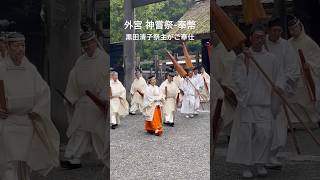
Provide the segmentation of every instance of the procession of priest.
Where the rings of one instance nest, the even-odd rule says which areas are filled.
[[[211,98],[211,105],[215,106],[218,99],[223,99],[221,115],[222,121],[222,133],[230,137],[227,155],[227,162],[245,165],[242,175],[245,179],[256,176],[264,176],[268,174],[267,168],[281,168],[282,164],[276,156],[286,144],[288,127],[293,123],[300,122],[299,116],[319,124],[320,100],[320,48],[309,36],[305,34],[303,25],[298,18],[289,15],[287,23],[291,37],[288,41],[281,38],[282,28],[279,18],[274,18],[269,21],[266,28],[263,24],[254,24],[251,29],[249,38],[251,46],[238,55],[227,51],[216,33],[211,42],[209,50],[210,63],[213,63],[212,74],[208,75],[203,67],[183,68],[175,66],[176,70],[168,71],[163,82],[157,83],[157,77],[151,73],[145,81],[139,68],[135,73],[135,78],[129,90],[130,96],[130,107],[127,98],[127,91],[118,78],[118,73],[113,70],[110,74],[110,80],[106,79],[107,75],[106,71],[108,55],[100,47],[93,32],[83,32],[80,37],[84,53],[79,57],[70,73],[63,97],[68,118],[69,126],[67,130],[67,135],[69,139],[64,156],[65,160],[59,161],[59,152],[60,136],[50,117],[50,89],[35,67],[25,56],[25,36],[17,32],[1,35],[0,44],[0,150],[0,177],[4,180],[30,179],[31,172],[35,171],[46,176],[53,168],[60,166],[68,169],[81,168],[81,157],[88,152],[95,152],[99,160],[105,161],[105,128],[109,128],[106,116],[106,101],[110,96],[110,119],[111,129],[121,128],[121,119],[128,115],[134,115],[138,112],[143,114],[145,132],[153,135],[160,136],[165,134],[163,124],[173,128],[175,124],[175,115],[179,109],[186,119],[197,117],[203,108],[201,102],[208,102]],[[288,112],[289,106],[295,108],[295,112]],[[248,59],[254,59],[261,69]],[[110,93],[106,94],[109,87]]]

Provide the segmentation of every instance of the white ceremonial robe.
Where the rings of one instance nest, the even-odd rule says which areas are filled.
[[[201,97],[202,97],[204,102],[208,102],[210,98],[210,75],[205,72],[201,74],[203,80],[204,86],[204,88],[200,91]],[[207,85],[207,89],[206,87]]]
[[[1,180],[16,180],[17,176],[17,161],[21,161],[27,165],[27,169],[31,168],[32,171],[36,171],[42,175],[47,175],[52,168],[59,166],[59,147],[60,139],[59,134],[50,117],[50,90],[46,82],[44,81],[34,65],[29,62],[25,56],[20,66],[16,66],[9,57],[0,65],[0,80],[4,81],[5,94],[7,101],[7,108],[10,116],[6,119],[0,119],[0,174]],[[36,113],[40,116],[33,120],[27,115],[32,112]],[[23,177],[27,179],[31,177]]]
[[[177,88],[181,88],[184,78],[183,78],[179,75],[173,77],[173,82],[177,84],[176,85],[179,87]]]
[[[143,102],[143,96],[142,96],[137,92],[140,91],[142,93],[144,93],[145,89],[147,85],[147,84],[144,78],[142,77],[138,78],[140,79],[135,78],[131,86],[130,92],[132,96],[131,102],[131,106],[130,111],[131,113],[135,113],[137,109],[138,110],[141,112],[142,112]]]
[[[106,91],[106,71],[108,55],[100,49],[97,49],[92,57],[89,57],[85,54],[79,57],[69,75],[68,83],[66,89],[65,95],[74,106],[74,108],[70,108],[67,104],[67,111],[69,115],[69,126],[67,130],[67,136],[70,138],[65,152],[65,157],[68,158],[80,159],[82,155],[91,151],[93,147],[99,159],[103,159],[103,145],[104,143],[106,123],[105,118],[106,114],[101,111],[97,106],[85,93],[86,89],[101,99],[104,99]]]
[[[173,82],[177,85],[179,89],[179,94],[180,92],[179,97],[178,107],[181,107],[182,99],[183,99],[183,95],[180,90],[183,82],[184,80],[184,78],[183,78],[179,75],[173,77]]]
[[[271,87],[261,72],[258,71],[254,64],[250,62],[247,75],[247,69],[244,63],[244,57],[242,53],[237,58],[234,64],[233,73],[233,77],[235,85],[235,91],[238,101],[235,117],[237,117],[233,122],[230,141],[227,154],[227,162],[238,163],[247,165],[262,164],[269,162],[269,155],[271,150],[272,136],[271,122],[273,121],[273,116],[271,110],[271,105],[272,91]],[[268,75],[272,81],[277,83],[278,77],[278,65],[276,57],[274,55],[263,50],[262,52],[252,52],[252,56],[256,59],[257,62]],[[281,83],[277,87],[282,88]]]
[[[197,92],[195,98],[196,102],[196,108],[195,106],[197,113],[200,110],[201,100],[204,100],[204,98],[202,97],[200,92],[204,90],[205,89],[204,85],[204,81],[201,74],[197,74],[192,77],[196,79],[195,87],[196,85],[198,88],[198,94]]]
[[[127,101],[126,98],[126,90],[125,88],[119,80],[118,79],[115,83],[114,80],[110,80],[110,84],[112,96],[115,97],[110,99],[110,120],[111,124],[120,124],[120,117],[124,117],[124,116],[128,115],[129,110],[129,106]]]
[[[154,112],[157,105],[159,105],[161,108],[163,105],[164,97],[159,87],[155,85],[156,86],[153,86],[149,84],[146,88],[145,90],[144,99],[143,115],[146,116],[146,121],[152,121],[153,119]]]
[[[216,47],[212,48],[212,56],[210,61],[213,62],[213,76],[215,77],[216,81],[227,87],[234,92],[235,85],[234,84],[232,77],[232,71],[233,67],[236,57],[233,51],[228,52],[226,48],[224,47],[223,43],[219,43]],[[223,109],[222,115],[223,121],[224,133],[228,134],[229,136],[231,132],[232,123],[234,116],[235,109],[234,108],[226,98],[224,98]]]
[[[181,88],[181,89],[183,92],[184,93],[182,101],[181,113],[188,114],[193,114],[196,112],[197,104],[196,106],[197,100],[196,102],[197,91],[199,91],[199,86],[198,79],[194,77],[191,78],[187,77],[186,77],[183,82]]]
[[[170,81],[166,80],[161,84],[160,89],[161,91],[164,96],[165,99],[163,107],[163,111],[165,118],[165,122],[173,123],[174,119],[174,114],[176,111],[176,102],[177,96],[179,92],[179,88],[178,87],[173,81],[169,83],[169,82]]]
[[[223,90],[215,78],[214,77],[212,78],[211,79],[212,82],[211,85],[213,97],[212,95],[212,103],[214,103],[209,105],[213,107],[214,108],[209,108],[215,110],[216,108],[217,103],[218,99],[224,99],[224,92]],[[221,117],[223,117],[225,112],[225,103],[223,103],[221,113]],[[209,113],[214,113],[214,111],[213,111]]]
[[[289,95],[293,95],[296,85],[296,83],[300,75],[298,57],[290,43],[288,41],[281,38],[276,42],[271,42],[267,36],[266,44],[269,52],[274,54],[277,58],[279,66],[279,81],[283,84],[285,84],[285,94]],[[272,149],[276,149],[285,146],[287,141],[287,130],[288,124],[287,119],[280,99],[275,93],[272,99],[272,110],[274,117],[274,121],[272,121],[273,137]]]
[[[302,118],[303,119],[308,119],[314,122],[319,121],[320,117],[319,118],[320,106],[320,47],[307,35],[303,31],[298,38],[294,39],[294,38],[289,39],[289,41],[292,45],[297,54],[298,53],[298,49],[302,49],[306,61],[311,67],[311,73],[315,86],[315,95],[317,100],[314,106],[307,91],[304,81],[305,81],[303,76],[300,76],[298,83],[296,92],[294,97],[290,98],[291,103],[295,103],[295,107],[297,111]],[[295,122],[300,122],[294,117],[291,119]]]

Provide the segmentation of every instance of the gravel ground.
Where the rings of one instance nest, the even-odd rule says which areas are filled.
[[[31,180],[107,180],[103,174],[103,172],[102,174],[104,168],[103,164],[99,161],[97,160],[96,156],[92,153],[87,155],[85,155],[82,159],[82,163],[83,167],[78,169],[70,170],[63,169],[59,167],[58,167],[54,169],[45,177],[41,176],[37,174],[36,173],[32,174]],[[63,159],[64,150],[65,146],[62,146],[60,152],[61,159]]]
[[[282,170],[269,170],[268,177],[264,178],[257,178],[255,179],[272,180],[320,180],[320,146],[315,144],[315,143],[307,133],[307,132],[299,129],[296,133],[298,144],[300,148],[302,153],[301,155],[297,155],[294,148],[290,134],[287,145],[283,151],[278,155],[284,164]],[[225,139],[225,137],[221,137],[219,142],[217,146],[214,163],[213,170],[212,179],[217,180],[234,180],[241,179],[242,167],[238,165],[227,163],[225,162],[227,146]],[[320,129],[313,130],[317,138],[320,139]]]
[[[209,155],[210,139],[209,112],[207,110],[194,118],[186,119],[179,112],[176,116],[175,127],[164,126],[164,134],[160,137],[147,134],[143,129],[144,125],[144,117],[141,115],[130,115],[121,121],[121,125],[116,130],[111,130],[110,139],[111,142],[110,147],[110,162],[111,166],[110,169],[111,179],[127,180],[132,179],[139,180],[164,179],[168,180],[172,179],[177,180],[198,179],[196,180],[209,179],[210,175],[210,164]]]

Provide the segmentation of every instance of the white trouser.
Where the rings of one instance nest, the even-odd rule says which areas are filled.
[[[7,166],[3,175],[1,178],[1,180],[30,180],[31,173],[31,169],[29,167],[26,163],[27,162],[19,161],[11,161],[7,163]]]
[[[142,105],[138,103],[133,103],[130,108],[130,112],[132,113],[136,113],[137,109],[138,111],[139,109],[140,113],[142,108],[141,107]]]
[[[71,137],[67,145],[65,152],[65,157],[69,159],[73,159],[75,163],[79,163],[81,157],[85,154],[90,152],[94,149],[99,159],[102,159],[104,147],[103,143],[97,135],[90,132],[85,131],[81,130],[76,130],[71,136]]]
[[[111,124],[120,124],[120,117],[118,113],[112,113],[110,118]]]
[[[174,119],[174,112],[172,112],[165,115],[165,121],[171,123],[173,123]]]

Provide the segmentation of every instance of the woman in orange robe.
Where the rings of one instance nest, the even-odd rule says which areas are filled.
[[[153,75],[148,78],[148,85],[146,89],[145,89],[143,113],[146,117],[144,128],[148,133],[155,134],[156,136],[160,136],[163,132],[162,123],[162,119],[161,106],[163,105],[164,97],[160,90],[160,89],[156,84],[156,79]]]

